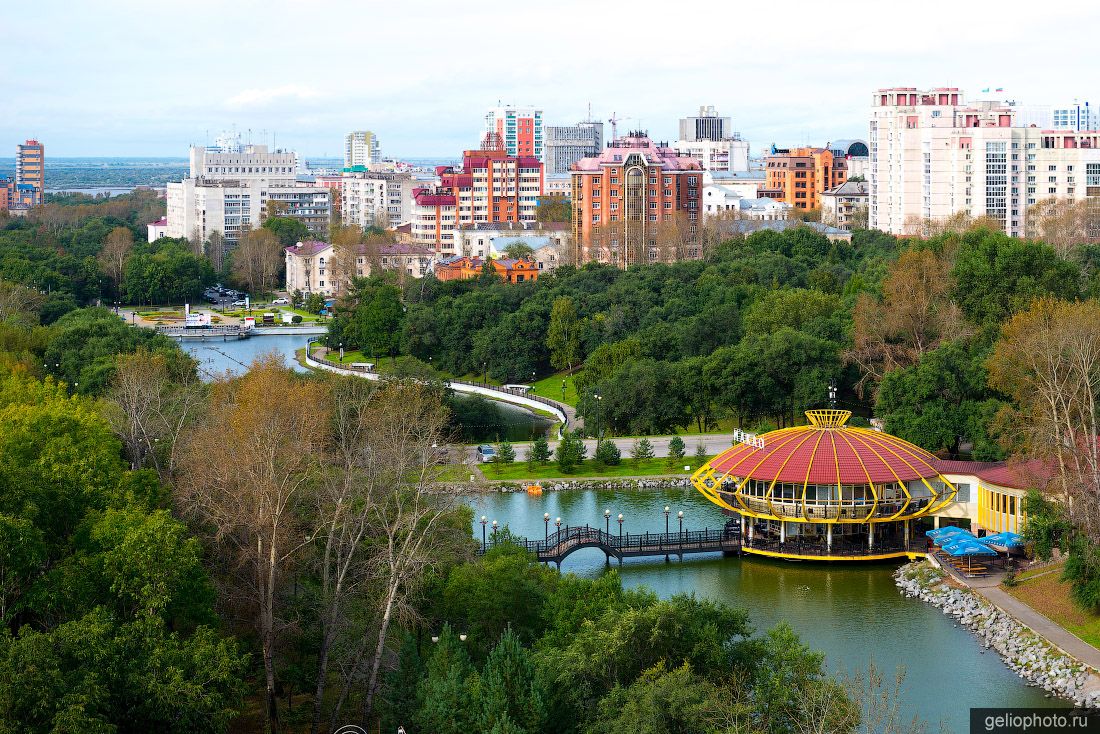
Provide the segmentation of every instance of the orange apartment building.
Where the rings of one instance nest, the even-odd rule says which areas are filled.
[[[816,209],[822,206],[821,195],[847,181],[847,161],[843,158],[834,156],[829,149],[804,147],[785,150],[774,150],[773,154],[765,158],[766,186],[760,192],[761,196],[776,199],[801,210]]]
[[[659,260],[657,235],[662,223],[676,221],[684,223],[694,235],[699,214],[703,172],[702,165],[697,159],[679,156],[672,148],[657,144],[641,132],[634,132],[610,142],[598,156],[580,159],[572,168],[573,237],[577,264],[596,261],[624,267],[641,262],[654,262]],[[684,254],[690,258],[699,254],[689,246]]]
[[[437,263],[435,267],[435,272],[437,279],[442,281],[465,280],[478,277],[482,272],[485,262],[482,258],[461,256],[449,258]],[[533,260],[511,259],[488,259],[497,275],[507,282],[514,283],[537,280],[539,272],[537,263]]]
[[[460,226],[499,222],[534,222],[539,198],[543,188],[543,165],[533,156],[511,156],[502,148],[465,151],[461,168],[442,166],[435,169],[441,183],[435,187],[414,189],[412,239],[415,244],[431,247],[441,254],[455,254],[455,230]]]

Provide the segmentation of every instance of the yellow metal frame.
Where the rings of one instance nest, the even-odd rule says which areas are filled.
[[[863,561],[886,560],[901,558],[907,558],[911,561],[926,557],[926,553],[915,551],[897,551],[878,554],[848,555],[814,555],[787,553],[783,553],[748,547],[743,547],[742,551],[746,553],[787,560],[826,561]]]
[[[723,508],[744,516],[782,522],[841,524],[861,524],[893,522],[918,518],[934,514],[955,499],[958,488],[926,462],[927,471],[919,470],[904,454],[919,455],[927,452],[902,439],[873,430],[845,425],[851,415],[851,411],[832,409],[806,411],[810,425],[781,429],[764,435],[764,449],[741,445],[722,453],[698,469],[691,477],[692,485],[711,502]],[[810,518],[807,498],[810,468],[806,472],[800,497],[802,517],[778,514],[773,504],[774,490],[779,476],[796,451],[809,440],[816,438],[811,456],[816,458],[818,448],[827,435],[830,441],[836,473],[838,496],[836,503],[822,506],[837,508],[837,517]],[[838,437],[852,449],[866,477],[872,496],[866,515],[858,518],[842,518],[840,510],[844,508],[843,492],[837,447]],[[856,436],[880,456],[893,475],[905,498],[898,511],[887,517],[875,517],[880,498],[875,484],[851,439]],[[768,509],[767,513],[752,509],[744,500],[743,490],[755,471],[777,451],[788,447],[795,442],[762,498]],[[914,512],[906,512],[914,499],[905,483],[885,458],[886,454],[903,463],[918,476],[929,492],[929,504]],[[740,451],[738,458],[726,471],[716,471],[712,465],[731,451]],[[733,505],[721,496],[721,487],[730,478],[736,482],[732,492],[727,492],[737,503]],[[746,471],[737,471],[742,465],[749,466],[751,456],[759,459]],[[939,491],[930,483],[929,478],[943,484],[943,492]]]

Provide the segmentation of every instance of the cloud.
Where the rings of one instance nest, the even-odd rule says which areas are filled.
[[[303,101],[316,99],[322,96],[315,90],[299,85],[284,85],[275,87],[246,89],[228,98],[225,102],[225,106],[232,109],[240,109],[264,106],[286,101]]]

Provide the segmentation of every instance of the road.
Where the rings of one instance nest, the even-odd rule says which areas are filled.
[[[702,441],[708,456],[713,456],[733,446],[733,435],[729,433],[721,434],[689,435],[680,437],[684,440],[686,454],[691,457],[695,454],[697,445]],[[656,457],[668,457],[668,445],[673,436],[649,436]],[[619,449],[624,459],[629,457],[635,438],[612,438],[607,440],[612,441]],[[518,461],[522,461],[531,442],[513,443]],[[596,439],[586,439],[584,442],[587,449],[587,457],[591,458],[594,454],[596,446]],[[476,462],[476,445],[469,448],[468,457]],[[555,450],[558,442],[554,440],[549,441],[551,452]]]

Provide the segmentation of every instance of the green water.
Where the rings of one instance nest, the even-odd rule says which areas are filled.
[[[992,651],[984,652],[973,636],[932,605],[902,596],[894,585],[892,564],[852,565],[800,563],[706,554],[666,563],[663,558],[626,560],[619,571],[626,586],[646,585],[664,596],[690,592],[746,609],[759,631],[786,620],[810,647],[824,652],[832,670],[865,670],[872,659],[890,678],[899,664],[905,666],[904,703],[907,715],[918,714],[937,732],[941,721],[949,732],[966,732],[971,707],[1016,707],[1069,705],[1045,697],[1040,689],[1028,687]],[[549,492],[539,496],[494,493],[467,498],[475,513],[474,536],[481,538],[480,515],[507,525],[513,532],[537,539],[545,532],[543,514],[561,518],[564,525],[604,525],[603,510],[612,510],[612,533],[617,531],[616,515],[624,514],[624,532],[664,531],[663,506],[671,508],[670,529],[677,530],[677,511],[685,512],[684,530],[720,527],[724,521],[719,511],[693,490],[677,489],[630,492],[592,491]],[[605,556],[595,548],[577,552],[564,561],[562,571],[590,576],[605,572]]]

